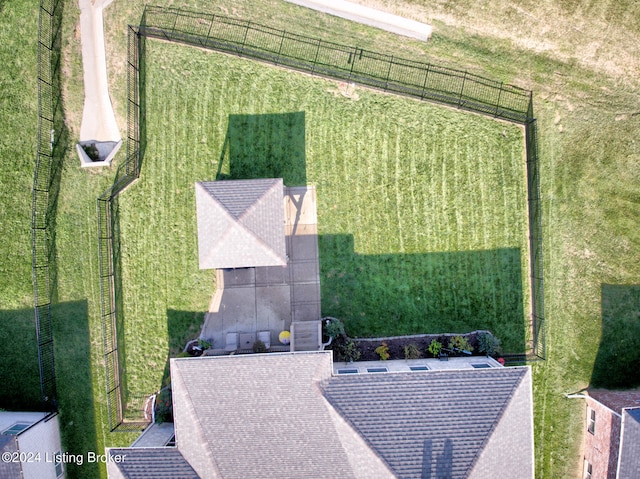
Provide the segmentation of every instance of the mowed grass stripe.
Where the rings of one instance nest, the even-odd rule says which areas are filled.
[[[214,288],[211,272],[198,271],[193,182],[214,178],[218,167],[232,178],[239,166],[268,170],[272,164],[260,157],[269,154],[286,166],[289,131],[265,116],[304,113],[303,173],[307,183],[317,186],[323,304],[323,313],[344,318],[351,335],[460,331],[479,328],[493,329],[510,349],[523,346],[523,290],[513,278],[522,276],[514,256],[526,256],[526,198],[514,197],[500,181],[522,181],[524,168],[520,129],[481,117],[357,88],[358,100],[340,95],[339,84],[235,58],[150,41],[147,53],[148,146],[140,181],[121,196],[125,317],[127,332],[127,371],[140,393],[157,390],[165,366],[168,338],[167,313],[168,309],[205,310]],[[230,115],[244,115],[242,127],[251,129],[233,133],[225,147]],[[504,213],[505,203],[513,213]],[[177,68],[183,62],[186,73]],[[242,141],[242,135],[256,142]]]

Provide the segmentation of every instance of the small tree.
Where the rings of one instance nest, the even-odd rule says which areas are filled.
[[[471,346],[466,338],[462,336],[454,336],[449,340],[448,348],[454,351],[461,351],[469,353],[473,352],[473,347]]]
[[[351,339],[343,337],[333,343],[332,348],[335,354],[336,360],[340,361],[349,362],[357,361],[361,357],[361,352],[359,348],[357,343]]]
[[[390,355],[389,353],[389,349],[386,342],[382,342],[381,345],[376,348],[375,351],[379,356],[381,360],[385,360],[389,359]]]
[[[439,355],[443,345],[442,343],[434,339],[435,340],[432,340],[428,347],[428,352],[432,354],[435,358]]]
[[[404,347],[404,351],[405,359],[418,359],[422,357],[421,351],[420,350],[418,346],[414,343],[411,343],[405,346]]]
[[[326,321],[325,329],[325,333],[330,337],[337,338],[345,335],[345,331],[343,322],[337,319],[330,319]]]
[[[488,356],[492,356],[497,355],[501,353],[501,344],[500,340],[490,333],[481,333],[478,337],[478,350],[482,353],[484,353]]]

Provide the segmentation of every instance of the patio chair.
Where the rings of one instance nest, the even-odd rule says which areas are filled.
[[[235,352],[238,348],[238,333],[236,332],[231,332],[226,334],[226,338],[225,351],[228,352]]]
[[[259,331],[257,337],[258,340],[262,341],[265,345],[268,350],[270,347],[270,338],[271,336],[270,331]]]

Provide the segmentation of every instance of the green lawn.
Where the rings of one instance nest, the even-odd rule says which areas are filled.
[[[126,363],[130,388],[149,393],[159,387],[167,351],[167,310],[204,311],[214,290],[213,273],[198,271],[197,260],[194,181],[215,179],[218,172],[228,178],[284,177],[286,185],[311,184],[317,187],[323,314],[344,318],[350,334],[359,336],[435,332],[464,332],[475,329],[491,329],[502,339],[507,351],[522,352],[525,346],[524,311],[528,310],[528,266],[525,167],[521,128],[478,116],[357,88],[357,99],[341,96],[338,83],[322,80],[249,61],[151,40],[147,42],[146,73],[148,143],[140,180],[119,197],[125,313]]]
[[[526,274],[516,278],[514,270],[527,268],[523,225],[514,223],[510,238],[503,237],[512,218],[504,218],[500,203],[521,201],[520,191],[505,191],[496,198],[482,197],[483,188],[470,181],[477,177],[507,186],[496,174],[523,175],[521,133],[517,128],[482,118],[359,90],[357,102],[334,94],[337,85],[234,60],[177,46],[181,51],[149,62],[175,84],[149,85],[150,129],[185,140],[172,146],[152,137],[140,180],[121,196],[123,243],[129,250],[124,263],[157,247],[148,265],[127,273],[142,296],[140,307],[130,303],[124,321],[139,321],[128,340],[126,354],[147,357],[154,366],[145,371],[130,358],[132,376],[145,392],[160,385],[168,352],[194,333],[213,286],[212,277],[195,269],[195,256],[167,262],[196,245],[192,222],[188,216],[153,232],[154,221],[166,221],[171,210],[188,212],[193,181],[213,176],[222,157],[222,174],[246,176],[246,146],[295,164],[283,177],[318,185],[323,279],[323,309],[346,318],[354,334],[376,334],[393,325],[400,334],[444,318],[451,327],[466,327],[477,298],[508,301],[525,287]],[[640,186],[640,103],[636,38],[640,35],[636,5],[628,1],[504,2],[394,2],[393,9],[433,23],[436,33],[428,43],[410,41],[278,1],[239,0],[203,6],[200,1],[156,2],[202,8],[377,51],[446,62],[480,74],[533,89],[540,138],[548,360],[534,365],[537,477],[579,477],[581,470],[579,448],[583,426],[583,402],[566,400],[562,393],[580,390],[603,375],[610,377],[611,343],[624,334],[637,318],[640,277]],[[0,201],[1,209],[0,317],[6,325],[0,333],[3,384],[13,384],[20,373],[25,377],[19,389],[3,387],[3,404],[33,405],[38,399],[36,366],[29,354],[11,347],[17,338],[23,343],[32,342],[30,212],[36,125],[36,47],[37,1],[0,1],[0,54],[4,68],[0,76]],[[68,156],[63,174],[57,220],[58,301],[55,332],[61,415],[65,445],[72,453],[131,443],[130,434],[110,434],[106,427],[97,259],[95,198],[112,182],[116,170],[80,171],[76,156]],[[125,24],[139,22],[143,2],[114,2],[105,12],[111,92],[121,127],[125,125]],[[70,128],[77,133],[81,110],[82,80],[76,36],[77,3],[65,1],[64,64],[66,113]],[[406,120],[370,125],[386,133],[376,135],[357,124],[388,109]],[[390,269],[414,278],[414,271],[438,272],[450,280],[394,282]],[[617,343],[621,372],[636,359],[634,343]],[[215,68],[207,78],[198,70],[215,61],[233,62],[225,84]],[[489,209],[457,216],[462,192]],[[346,301],[363,287],[374,289],[385,303]],[[164,91],[191,95],[181,107],[176,97],[155,98],[151,93]],[[380,316],[391,300],[402,314],[401,319]],[[155,202],[143,219],[138,197],[144,194]],[[75,478],[98,475],[96,470],[80,469],[70,471]],[[471,148],[482,161],[470,167],[465,148]],[[507,275],[484,269],[503,260]],[[453,283],[475,293],[465,298],[452,291]],[[471,122],[484,141],[464,136]],[[293,135],[269,150],[284,128]],[[507,282],[506,296],[495,297],[492,292]],[[183,117],[163,119],[163,111],[178,111]],[[449,311],[440,307],[444,298],[455,298]],[[520,319],[527,308],[527,293],[522,293]],[[267,85],[259,94],[248,90],[252,84]],[[448,169],[419,170],[435,162]],[[506,332],[518,344],[523,331]],[[188,64],[170,63],[186,53]],[[259,169],[282,168],[278,160]],[[140,280],[160,293],[145,292]],[[300,149],[301,127],[304,131],[304,149]],[[150,227],[137,233],[141,221]],[[183,90],[199,87],[198,95]],[[187,120],[192,129],[179,128]]]
[[[0,409],[38,409],[40,405],[40,391],[33,303],[33,290],[31,284],[31,191],[33,180],[33,155],[36,143],[37,109],[35,66],[36,54],[35,44],[22,41],[37,25],[37,18],[33,18],[34,1],[23,1],[0,5],[0,62],[4,65],[0,80],[0,174],[0,272],[0,353],[3,359],[0,363]]]

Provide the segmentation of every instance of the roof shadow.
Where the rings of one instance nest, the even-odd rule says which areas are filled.
[[[198,337],[204,321],[205,313],[200,311],[189,311],[170,309],[166,309],[169,352],[163,375],[162,383],[158,389],[162,388],[169,383],[170,373],[170,364],[169,359],[177,357],[184,349],[188,341],[192,340]]]
[[[0,407],[7,410],[26,411],[39,411],[42,407],[39,377],[38,350],[33,308],[11,310],[0,310],[0,320],[2,327],[0,334],[0,354],[3,359],[0,364]]]
[[[306,186],[305,117],[305,112],[292,112],[290,113],[264,114],[239,114],[229,115],[228,128],[219,163],[217,179],[238,179],[283,178],[285,186]]]
[[[392,330],[397,335],[432,333],[464,333],[480,329],[490,330],[501,340],[504,353],[524,354],[527,349],[528,324],[525,320],[522,276],[521,252],[519,248],[504,248],[474,251],[364,255],[355,252],[353,235],[319,235],[322,315],[344,319],[349,334],[367,337],[386,336]]]
[[[52,305],[51,312],[54,332],[57,385],[61,431],[63,445],[71,454],[81,454],[86,458],[88,452],[97,451],[97,438],[94,400],[92,388],[91,343],[89,331],[89,321],[88,304],[86,300],[67,302]],[[68,477],[95,477],[99,475],[99,463],[76,464],[72,462],[66,465]]]
[[[640,285],[623,285],[601,284],[602,333],[591,379],[591,387],[616,389],[621,388],[634,388],[640,386],[640,376],[638,372],[640,368]]]

